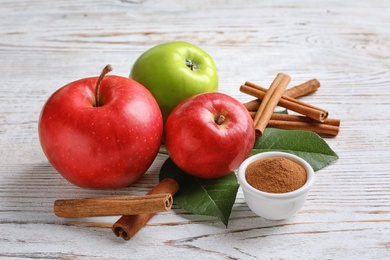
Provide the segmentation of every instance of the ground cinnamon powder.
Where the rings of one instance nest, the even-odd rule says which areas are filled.
[[[273,193],[284,193],[293,191],[301,187],[306,183],[307,175],[305,168],[301,165],[293,160],[282,157],[271,157],[257,160],[248,165],[245,173],[247,182],[256,189],[266,192]]]

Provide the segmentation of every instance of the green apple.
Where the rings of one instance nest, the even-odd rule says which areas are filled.
[[[218,90],[218,76],[216,66],[212,58],[204,51],[196,46],[186,42],[170,42],[158,45],[144,52],[135,62],[130,73],[130,77],[145,86],[152,94],[158,103],[163,115],[165,122],[169,114],[179,103],[185,99],[201,93],[214,92]]]

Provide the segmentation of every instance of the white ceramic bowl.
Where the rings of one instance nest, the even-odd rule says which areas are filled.
[[[288,218],[297,213],[303,206],[308,193],[314,182],[315,176],[313,168],[304,160],[301,158],[292,154],[281,152],[264,152],[252,156],[245,160],[240,166],[238,170],[238,180],[242,188],[247,205],[254,213],[264,218],[274,220],[280,220]],[[253,162],[260,159],[268,158],[271,157],[284,157],[292,160],[302,165],[305,169],[307,173],[307,179],[305,184],[297,190],[285,193],[270,193],[261,191],[253,187],[246,181],[245,172],[248,165]]]

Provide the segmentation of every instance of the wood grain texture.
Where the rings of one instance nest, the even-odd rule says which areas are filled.
[[[390,259],[390,60],[390,2],[378,0],[370,1],[268,1],[235,1],[231,0],[195,1],[108,0],[102,1],[50,1],[4,0],[0,5],[0,67],[2,74],[0,80],[0,258],[75,259],[225,259]],[[37,132],[39,113],[47,98],[58,88],[73,80],[97,75],[108,62],[114,67],[113,74],[127,76],[134,61],[146,49],[160,43],[173,40],[188,41],[200,46],[214,58],[220,74],[220,90],[244,102],[253,99],[238,90],[246,80],[268,87],[277,73],[282,72],[291,76],[291,87],[316,77],[321,83],[320,90],[301,100],[328,109],[329,117],[342,119],[339,136],[325,140],[341,157],[336,163],[318,172],[316,182],[303,209],[294,218],[275,222],[256,217],[248,208],[240,190],[227,228],[213,218],[193,215],[175,207],[171,211],[157,214],[134,238],[126,242],[111,233],[110,226],[118,219],[113,217],[64,220],[56,217],[52,208],[55,200],[61,198],[73,198],[134,195],[144,194],[157,183],[159,169],[167,156],[159,155],[147,174],[132,186],[125,189],[113,191],[99,191],[77,188],[65,181],[48,163],[40,147]]]

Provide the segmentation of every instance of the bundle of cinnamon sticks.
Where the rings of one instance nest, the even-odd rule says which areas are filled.
[[[98,198],[66,199],[56,200],[54,204],[54,212],[58,217],[69,218],[99,217],[102,216],[116,216],[123,215],[118,221],[113,224],[112,229],[115,235],[120,236],[127,241],[136,234],[156,213],[170,210],[173,203],[173,196],[179,191],[179,185],[177,181],[171,178],[167,178],[163,180],[145,195],[137,196],[127,196]]]
[[[320,83],[316,78],[294,87],[286,89],[291,80],[290,76],[282,73],[279,73],[274,80],[268,89],[247,81],[240,88],[241,93],[242,92],[258,98],[243,104],[251,115],[254,121],[256,136],[261,137],[266,127],[277,128],[291,130],[305,130],[314,132],[325,135],[336,136],[339,132],[340,120],[328,118],[328,112],[325,110],[298,100],[296,98],[307,95],[315,91],[320,87]],[[275,113],[274,111],[277,106],[283,107],[288,110],[293,111],[301,115],[294,115]]]

